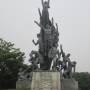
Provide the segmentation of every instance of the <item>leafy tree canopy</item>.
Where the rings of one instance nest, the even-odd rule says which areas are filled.
[[[19,67],[20,69],[24,64],[23,65],[24,57],[24,53],[19,50],[21,49],[18,49],[14,48],[14,44],[10,42],[8,42],[2,39],[0,39],[0,83],[8,82],[9,81],[10,83],[10,80],[15,80],[16,82],[17,78],[17,75],[19,71]]]
[[[73,75],[74,77],[78,82],[79,86],[79,90],[90,90],[90,73],[86,72],[82,72],[80,73],[76,73]]]

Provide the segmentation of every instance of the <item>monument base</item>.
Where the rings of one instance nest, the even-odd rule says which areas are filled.
[[[16,88],[31,88],[31,90],[78,90],[78,82],[73,79],[62,79],[60,73],[61,72],[49,72],[51,71],[47,72],[48,71],[44,72],[46,71],[41,71],[39,72],[33,72],[32,81],[28,79],[24,80],[21,80],[17,81],[16,86]]]
[[[60,72],[33,72],[32,82],[31,86],[31,90],[61,90],[60,76]]]
[[[26,80],[18,80],[16,83],[16,88],[31,88],[31,80],[24,79]]]
[[[78,82],[76,80],[72,79],[63,79],[62,78],[61,83],[62,90],[78,90]]]

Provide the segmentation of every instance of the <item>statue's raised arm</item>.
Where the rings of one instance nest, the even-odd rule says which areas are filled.
[[[58,24],[56,22],[56,29],[58,32]]]
[[[45,8],[50,8],[50,4],[49,6],[50,3],[50,0],[47,1],[41,0],[42,4],[42,7]]]
[[[44,2],[45,1],[41,0],[42,4],[43,8],[44,6]]]
[[[48,0],[48,5],[50,8],[50,0]]]
[[[40,18],[41,18],[41,12],[39,8],[38,9],[38,10]]]
[[[33,22],[36,23],[39,27],[44,29],[45,31],[45,29],[42,24],[41,24],[36,21]]]
[[[60,45],[61,53],[63,52],[62,45]]]
[[[53,16],[51,20],[52,25],[54,25],[54,21]]]
[[[60,45],[60,46],[62,57],[65,57],[65,53],[62,48],[62,45]]]
[[[40,27],[41,27],[40,23],[39,23],[36,21],[33,22],[35,23]]]

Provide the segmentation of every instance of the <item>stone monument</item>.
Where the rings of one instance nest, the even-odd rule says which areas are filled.
[[[39,8],[38,10],[40,18],[40,21],[34,21],[36,25],[38,25],[40,27],[40,31],[37,35],[38,40],[36,41],[32,40],[32,41],[36,47],[38,44],[39,48],[38,51],[31,50],[30,57],[29,61],[31,65],[30,66],[31,70],[30,72],[26,74],[25,71],[19,73],[19,80],[17,82],[17,88],[25,87],[27,88],[31,88],[31,90],[78,90],[78,82],[73,79],[72,77],[72,73],[75,73],[76,62],[70,60],[70,56],[69,52],[68,54],[65,53],[62,47],[62,45],[60,45],[60,50],[58,49],[58,45],[59,37],[58,26],[56,22],[55,24],[53,17],[50,21],[49,15],[49,11],[48,10],[50,7],[50,0],[46,1],[44,1],[42,0],[42,13]],[[23,83],[20,83],[21,82]]]

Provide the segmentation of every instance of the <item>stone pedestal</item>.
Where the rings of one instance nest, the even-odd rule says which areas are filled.
[[[72,79],[63,79],[62,78],[61,83],[62,90],[78,90],[78,82],[76,80]]]
[[[16,88],[31,88],[31,80],[26,79],[24,80],[18,80],[16,84]]]
[[[61,90],[60,76],[60,72],[33,72],[32,82],[31,86],[31,90]]]
[[[49,72],[42,71],[38,72],[33,72],[32,80],[27,79],[23,80],[21,80],[17,81],[16,86],[16,88],[31,88],[31,90],[78,90],[78,82],[73,79],[62,79],[61,76],[60,72]]]

